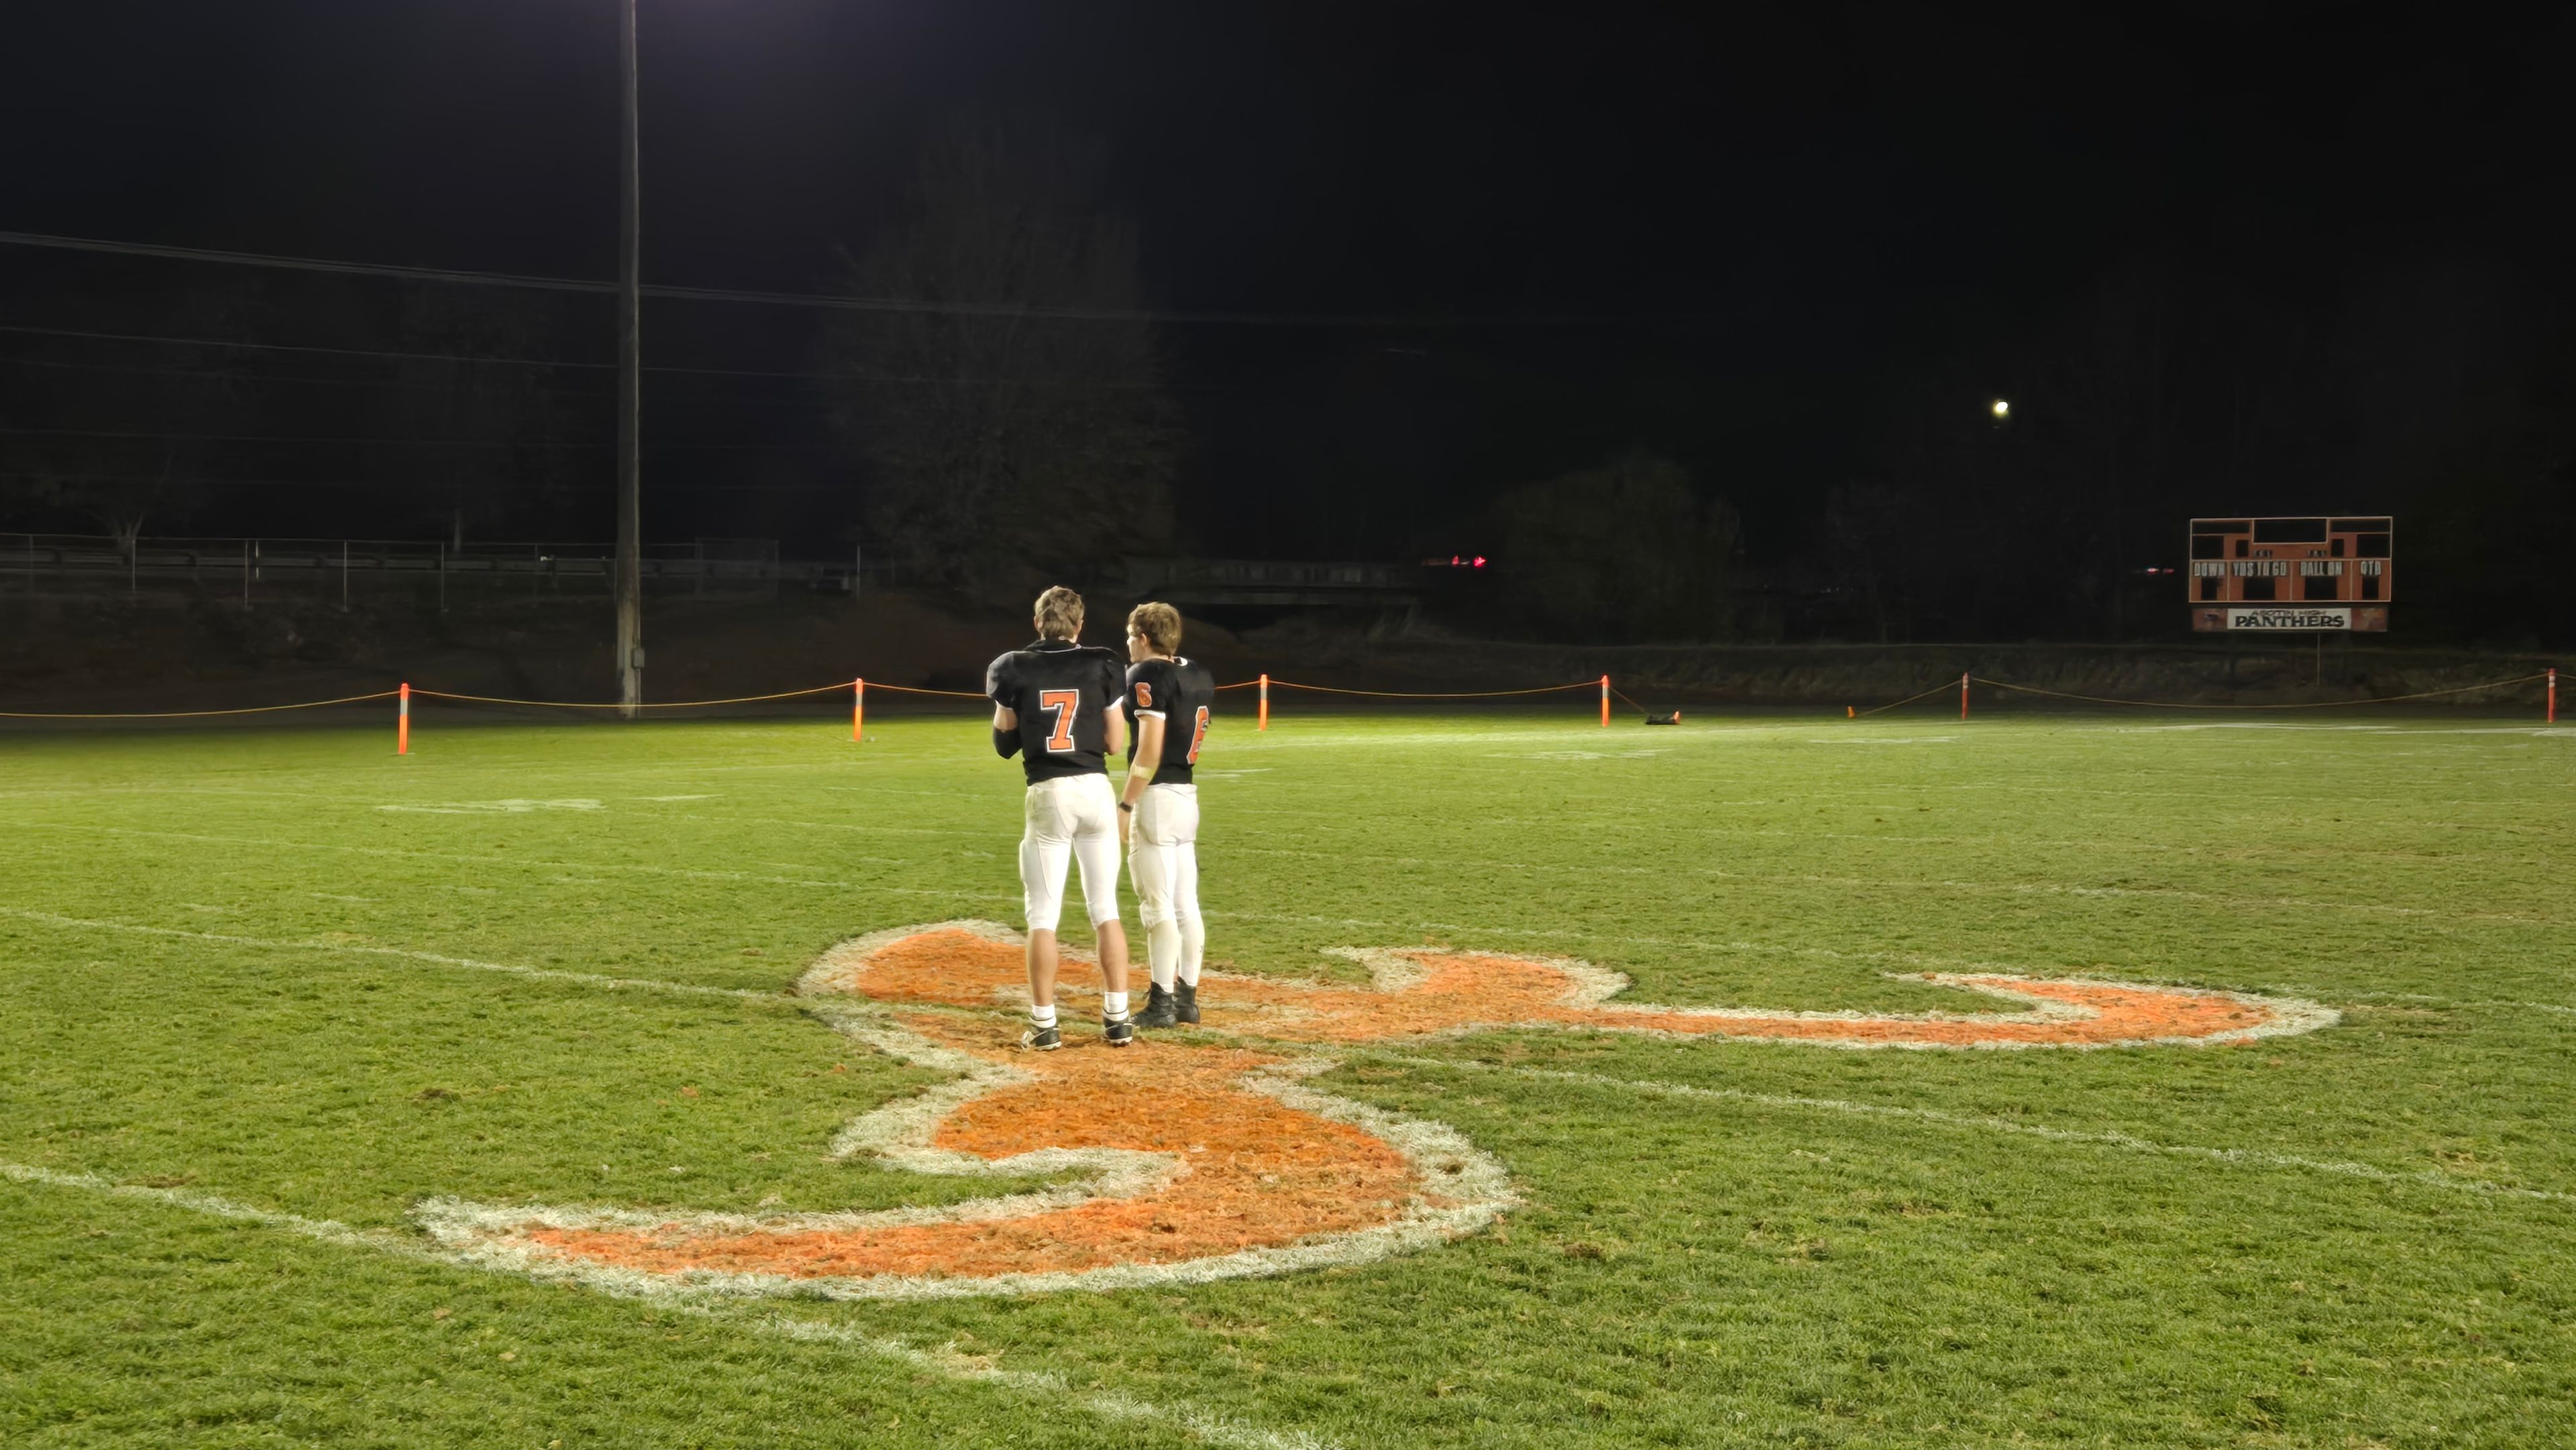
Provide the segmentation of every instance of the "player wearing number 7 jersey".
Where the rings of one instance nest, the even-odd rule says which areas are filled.
[[[1148,1004],[1136,1021],[1140,1027],[1162,1028],[1199,1022],[1198,995],[1205,935],[1198,901],[1195,847],[1199,810],[1193,773],[1205,739],[1215,694],[1209,672],[1178,654],[1183,622],[1168,603],[1145,603],[1133,609],[1128,620],[1127,643],[1130,660],[1122,709],[1134,721],[1136,740],[1121,801],[1121,834],[1128,844],[1130,870],[1147,936],[1151,982]]]
[[[1115,707],[1126,687],[1116,654],[1078,644],[1084,603],[1073,590],[1058,585],[1042,593],[1035,605],[1036,642],[995,658],[988,670],[988,694],[994,703],[993,740],[1000,757],[1022,754],[1027,783],[1019,862],[1027,929],[1026,958],[1031,997],[1031,1025],[1021,1042],[1034,1050],[1053,1050],[1062,1044],[1052,996],[1058,964],[1057,934],[1068,862],[1077,863],[1086,907],[1095,931],[1104,982],[1104,1041],[1115,1048],[1134,1039],[1126,992],[1126,945],[1116,900],[1120,816],[1103,757],[1127,747],[1127,718]]]

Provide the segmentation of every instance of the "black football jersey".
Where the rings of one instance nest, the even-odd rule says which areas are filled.
[[[1192,784],[1194,767],[1204,743],[1215,695],[1212,679],[1206,669],[1185,658],[1147,660],[1129,667],[1125,677],[1126,697],[1121,704],[1132,726],[1140,716],[1160,715],[1165,723],[1161,758],[1152,777],[1152,784]],[[1129,756],[1131,763],[1142,738],[1131,730]]]
[[[1029,782],[1088,773],[1105,773],[1106,711],[1118,703],[1126,687],[1123,672],[1114,652],[1061,640],[1044,640],[995,658],[988,671],[987,692],[995,703],[1017,712],[1023,765]]]

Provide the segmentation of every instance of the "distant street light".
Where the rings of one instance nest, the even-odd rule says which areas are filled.
[[[2010,412],[2010,405],[2007,399],[1997,398],[1991,403],[1991,414],[1999,422],[2008,419]]]

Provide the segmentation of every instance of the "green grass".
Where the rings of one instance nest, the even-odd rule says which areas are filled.
[[[767,1301],[693,1311],[403,1257],[420,1197],[707,1208],[893,1206],[994,1191],[822,1158],[838,1124],[925,1081],[774,1001],[472,971],[435,957],[774,993],[836,939],[952,916],[1013,917],[1019,785],[974,721],[884,720],[858,750],[824,723],[426,727],[406,760],[379,730],[0,738],[0,1162],[177,1194],[0,1178],[0,1441],[15,1444],[578,1446],[1299,1443],[1340,1445],[2543,1445],[2576,1442],[2576,1047],[2575,733],[2443,717],[2228,729],[2092,718],[1725,720],[1609,732],[1553,717],[1295,718],[1210,740],[1202,854],[1215,961],[1293,976],[1355,971],[1320,948],[1423,943],[1573,955],[1629,973],[1637,999],[1678,1004],[1976,1010],[1992,1004],[1884,972],[1961,964],[2304,993],[2345,1011],[2338,1027],[2240,1048],[1886,1054],[1564,1033],[1504,1033],[1348,1055],[1329,1091],[1450,1124],[1506,1163],[1525,1202],[1494,1232],[1374,1266],[1156,1291],[902,1305]],[[191,1194],[379,1235],[350,1244],[190,1207]],[[1161,1408],[1160,1419],[1103,1414],[1102,1391]]]

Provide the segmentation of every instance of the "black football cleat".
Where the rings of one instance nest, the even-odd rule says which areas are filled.
[[[1131,1045],[1135,1037],[1135,1026],[1132,1018],[1128,1016],[1110,1017],[1103,1015],[1103,1039],[1106,1045],[1114,1048]]]
[[[1183,1025],[1197,1025],[1200,1021],[1200,1011],[1196,996],[1197,988],[1195,984],[1183,982],[1176,985],[1173,1007],[1176,1023]]]
[[[1146,1029],[1164,1029],[1176,1026],[1178,1022],[1176,1000],[1173,993],[1159,985],[1151,985],[1149,989],[1149,999],[1142,1012],[1135,1017],[1135,1026]]]
[[[1056,1051],[1063,1045],[1059,1025],[1050,1024],[1042,1027],[1031,1025],[1021,1036],[1019,1044],[1023,1050],[1036,1051]]]

